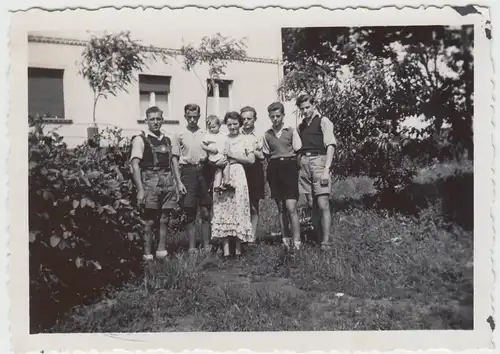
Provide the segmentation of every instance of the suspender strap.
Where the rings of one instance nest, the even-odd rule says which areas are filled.
[[[148,144],[151,150],[153,159],[153,166],[157,168],[159,163],[157,153],[155,150],[155,146],[152,143],[148,136],[143,132],[140,133],[142,133],[141,135],[144,141],[144,142]],[[167,145],[170,150],[170,144],[168,139],[167,141]],[[169,154],[170,162],[171,165],[171,154]]]
[[[153,145],[151,141],[144,132],[141,132],[141,136],[144,142],[145,143],[149,146],[152,153],[153,161],[153,167],[157,167],[158,165],[158,157],[156,153]]]

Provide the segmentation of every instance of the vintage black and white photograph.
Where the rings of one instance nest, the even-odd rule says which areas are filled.
[[[27,151],[26,235],[24,267],[28,267],[29,334],[213,332],[391,331],[487,329],[481,336],[490,336],[487,315],[477,319],[476,302],[490,303],[490,294],[477,292],[477,272],[491,273],[489,268],[477,269],[476,256],[484,257],[492,245],[476,246],[479,219],[489,236],[488,215],[477,218],[477,155],[488,157],[491,117],[477,115],[477,97],[492,93],[477,77],[477,65],[491,66],[487,59],[478,62],[476,46],[488,44],[486,28],[477,20],[398,24],[374,20],[348,25],[329,20],[325,13],[319,21],[298,22],[303,16],[276,9],[252,12],[241,10],[139,10],[133,23],[121,19],[118,9],[27,13],[22,16],[45,24],[26,28],[23,76],[26,134],[17,136]]]

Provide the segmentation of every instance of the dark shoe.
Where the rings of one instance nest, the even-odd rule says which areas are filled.
[[[324,251],[332,250],[331,249],[331,245],[328,243],[321,243],[320,245],[320,249]]]

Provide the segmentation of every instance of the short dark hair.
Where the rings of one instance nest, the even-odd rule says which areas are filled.
[[[160,113],[160,115],[163,115],[163,111],[158,107],[156,106],[152,106],[148,108],[145,113],[146,117],[147,120],[149,115],[149,114],[154,113]]]
[[[296,106],[300,108],[300,105],[305,102],[307,101],[311,104],[313,105],[315,102],[314,97],[308,94],[302,94],[300,95],[299,95],[296,101]]]
[[[199,105],[193,103],[189,103],[184,106],[184,113],[186,114],[188,112],[192,112],[196,111],[198,115],[199,113],[200,115],[200,109]]]
[[[224,117],[224,124],[227,124],[228,119],[237,119],[241,127],[243,124],[243,119],[239,113],[235,111],[229,111],[231,112],[227,112]]]
[[[273,111],[278,110],[283,114],[285,113],[284,107],[282,103],[278,102],[274,102],[270,104],[267,109],[269,113]]]
[[[257,119],[257,113],[255,109],[253,107],[249,106],[246,106],[242,108],[241,107],[240,114],[242,114],[246,112],[252,112],[255,119]]]

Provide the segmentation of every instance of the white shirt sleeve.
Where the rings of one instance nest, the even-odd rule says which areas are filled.
[[[299,151],[301,149],[302,145],[300,136],[296,128],[290,128],[293,129],[292,142],[292,146],[295,152]]]
[[[135,158],[137,158],[142,161],[144,150],[144,143],[143,139],[139,136],[137,136],[132,140],[132,144],[130,160],[131,161]]]
[[[263,144],[262,149],[262,153],[263,151],[264,155],[269,155],[270,153],[270,148],[266,138],[265,139],[265,134],[262,140]]]
[[[321,127],[323,134],[325,147],[327,147],[330,145],[334,145],[335,147],[336,143],[337,145],[333,130],[334,128],[333,123],[327,118],[322,116],[321,121]]]

